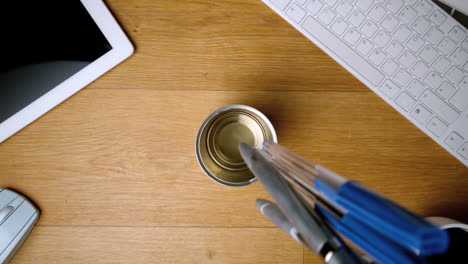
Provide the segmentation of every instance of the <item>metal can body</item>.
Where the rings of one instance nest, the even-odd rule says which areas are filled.
[[[277,142],[277,137],[273,126],[266,116],[259,111],[251,107],[243,105],[228,105],[217,110],[208,116],[200,127],[196,140],[196,152],[198,161],[203,171],[211,178],[215,181],[221,184],[231,186],[244,186],[255,182],[255,178],[244,162],[239,152],[238,147],[239,143],[244,143],[259,146],[266,140]]]

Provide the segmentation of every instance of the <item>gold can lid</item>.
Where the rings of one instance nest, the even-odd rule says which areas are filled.
[[[244,143],[252,145],[259,146],[266,140],[276,141],[276,134],[270,122],[262,113],[255,109],[244,105],[230,105],[217,110],[207,118],[200,129],[197,138],[197,157],[200,164],[205,173],[216,181],[223,184],[231,186],[241,186],[249,184],[255,180],[252,174],[243,160],[239,151],[238,147],[240,143]]]

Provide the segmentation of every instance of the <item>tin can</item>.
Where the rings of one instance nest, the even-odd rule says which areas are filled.
[[[273,126],[266,116],[259,111],[251,107],[243,105],[228,105],[217,110],[208,116],[202,124],[197,135],[196,142],[196,153],[198,161],[203,171],[211,178],[218,183],[229,186],[244,186],[252,183],[256,181],[255,177],[250,171],[242,158],[238,148],[240,143],[244,143],[257,146],[261,146],[265,140],[277,142],[277,137]]]

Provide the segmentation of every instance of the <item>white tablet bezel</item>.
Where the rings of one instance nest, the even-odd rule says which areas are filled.
[[[133,46],[108,9],[101,0],[80,0],[103,34],[112,47],[112,49],[58,85],[54,88],[31,103],[1,123],[0,124],[0,142],[2,142],[71,96],[130,56],[134,51]]]

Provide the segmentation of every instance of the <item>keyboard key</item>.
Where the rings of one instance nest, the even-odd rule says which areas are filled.
[[[409,38],[411,39],[407,42],[407,47],[411,49],[413,51],[417,53],[422,48],[425,43],[425,42],[423,39],[416,35],[412,36],[414,37]]]
[[[398,65],[394,60],[390,59],[388,59],[382,66],[381,68],[383,72],[389,76],[393,75],[399,67],[399,63]]]
[[[394,58],[398,57],[398,55],[402,52],[404,48],[401,44],[394,40],[388,45],[388,46],[386,50],[387,53]]]
[[[317,0],[311,0],[307,6],[306,7],[307,10],[313,15],[317,15],[321,9],[324,5],[321,1]]]
[[[407,4],[412,5],[413,5],[417,2],[419,1],[417,0],[406,0]],[[386,0],[382,0],[384,1]]]
[[[394,37],[402,43],[406,42],[412,33],[410,29],[406,26],[405,25],[401,25],[395,32],[393,35]]]
[[[390,32],[393,32],[398,25],[399,23],[398,19],[397,19],[392,15],[390,14],[386,16],[382,22],[381,25],[383,28]]]
[[[451,29],[455,26],[459,24],[454,18],[447,14],[448,17],[442,25],[438,27],[445,35],[448,35]],[[444,13],[445,15],[445,12]]]
[[[417,105],[415,109],[413,110],[411,114],[416,120],[422,124],[426,124],[430,119],[432,117],[432,113],[424,107],[421,105]]]
[[[436,91],[441,97],[447,100],[448,99],[455,93],[456,89],[451,85],[447,82],[444,82]]]
[[[439,56],[432,65],[439,73],[445,73],[451,65],[449,60],[448,60],[444,57],[443,56]]]
[[[463,79],[458,85],[460,88],[464,89],[468,88],[468,76],[465,76]]]
[[[318,17],[318,19],[324,23],[325,25],[329,25],[333,20],[336,16],[336,14],[334,12],[327,8],[325,8],[320,14]]]
[[[420,55],[425,61],[429,63],[433,61],[434,60],[438,53],[435,49],[428,45],[421,51]]]
[[[426,1],[422,0],[416,7],[416,11],[417,10],[424,15],[428,15],[433,9],[434,8],[433,4],[428,1]]]
[[[468,37],[466,38],[465,39],[462,43],[462,47],[463,46],[468,49]]]
[[[435,94],[431,91],[428,89],[426,89],[419,98],[420,102],[422,103],[426,106],[445,121],[450,124],[454,122],[458,117],[459,115],[455,110],[442,100]]]
[[[371,7],[374,2],[374,0],[358,0],[356,4],[356,6],[360,9],[365,12]]]
[[[429,71],[430,70],[429,66],[428,66],[423,62],[422,61],[418,61],[413,67],[411,70],[412,73],[419,78],[423,78]]]
[[[468,52],[464,50],[465,49],[458,47],[460,48],[455,49],[455,51],[451,54],[450,59],[458,65],[462,65],[467,62],[468,62]]]
[[[386,58],[386,54],[382,51],[379,49],[375,49],[371,54],[369,57],[369,60],[374,64],[377,66],[379,66]]]
[[[334,6],[338,1],[339,0],[325,0],[325,3],[330,6]]]
[[[457,132],[465,138],[465,141],[467,137],[468,139],[468,109],[464,111],[466,112],[461,113],[461,115],[454,125],[453,126],[455,131]]]
[[[365,22],[361,28],[361,32],[369,38],[373,36],[378,29],[378,26],[374,23],[371,21],[369,20]]]
[[[404,4],[403,0],[389,0],[386,5],[386,6],[391,12],[396,13],[399,11]]]
[[[468,142],[467,142],[463,144],[458,151],[458,153],[466,159],[468,160]]]
[[[457,149],[460,148],[463,143],[463,137],[461,137],[458,133],[454,132],[453,132],[445,139],[445,143],[453,149]]]
[[[443,123],[439,118],[435,117],[425,126],[433,133],[433,134],[439,137],[440,136],[447,130],[448,126]]]
[[[305,4],[307,0],[296,0],[296,3],[297,1],[300,5],[304,5]]]
[[[425,87],[421,82],[415,79],[412,79],[409,84],[405,87],[407,91],[411,94],[416,97],[419,96]]]
[[[462,40],[467,36],[467,32],[459,26],[454,26],[450,31],[448,35],[451,38],[457,42],[461,41]]]
[[[381,91],[387,96],[392,99],[399,93],[401,89],[391,81],[387,79],[380,88]]]
[[[464,111],[468,106],[468,102],[467,97],[468,99],[468,87],[461,87],[454,95],[449,101],[452,105],[460,111]],[[468,77],[465,77],[466,80]]]
[[[302,26],[304,29],[310,33],[315,36],[315,38],[326,46],[333,50],[335,55],[346,63],[353,65],[360,65],[356,68],[354,70],[370,83],[375,86],[379,85],[382,80],[384,79],[384,75],[367,61],[350,48],[340,39],[334,36],[328,29],[324,27],[316,20],[312,16],[308,16]]]
[[[457,84],[461,81],[465,73],[457,67],[456,66],[452,66],[448,72],[446,74],[447,79],[451,81],[452,83]]]
[[[364,14],[357,10],[354,10],[348,18],[348,22],[349,22],[355,26],[355,27],[359,27],[365,19],[367,17]]]
[[[406,85],[409,81],[411,79],[411,75],[405,70],[404,69],[400,69],[395,75],[393,79],[397,85],[398,85],[402,87]]]
[[[443,24],[443,22],[447,19],[447,15],[445,15],[442,11],[438,10],[436,10],[430,15],[429,19],[434,23],[439,26]]]
[[[420,34],[422,34],[427,31],[428,28],[430,27],[431,23],[426,19],[422,16],[419,16],[412,25],[412,28],[417,32]]]
[[[400,17],[402,21],[406,22],[408,24],[412,22],[416,17],[418,15],[417,13],[412,7],[406,6],[406,8],[405,6],[401,12],[400,11],[399,17]]]
[[[398,61],[400,62],[400,64],[407,68],[409,68],[416,62],[417,58],[415,55],[414,55],[409,51],[405,51],[400,57]]]
[[[382,31],[379,31],[373,39],[374,42],[379,46],[383,48],[384,47],[388,44],[391,39],[391,36],[385,32],[381,30]]]
[[[444,38],[438,45],[437,47],[443,54],[448,55],[453,51],[456,45],[456,43],[450,39],[448,38]]]
[[[282,10],[284,10],[287,6],[289,4],[290,0],[270,0],[275,6]]]
[[[409,95],[405,92],[402,92],[397,98],[395,101],[403,110],[407,111],[407,112],[411,110],[416,103],[416,100],[414,99]]]
[[[435,45],[437,45],[443,38],[444,34],[438,29],[434,27],[431,27],[427,33],[424,36],[429,42]]]
[[[346,1],[341,1],[337,6],[335,10],[339,14],[343,17],[349,16],[347,15],[352,11],[353,7],[353,5],[347,1],[345,0]]]
[[[431,72],[424,80],[424,81],[430,88],[434,89],[440,86],[440,85],[442,81],[442,77],[436,73],[435,72]]]
[[[463,112],[462,112],[459,118],[454,125],[454,130],[465,138],[465,141],[468,137],[468,108]]]
[[[454,130],[455,131],[464,137],[466,142],[468,135],[468,109],[461,113],[461,114],[459,118],[453,126]]]
[[[344,39],[345,41],[351,45],[354,46],[361,37],[361,35],[358,31],[354,29],[351,29],[345,34]]]
[[[359,52],[365,56],[372,50],[374,46],[373,45],[370,41],[364,38],[359,43],[356,48]]]
[[[297,23],[298,23],[305,17],[306,13],[306,11],[304,10],[296,4],[295,3],[291,5],[286,12],[287,15],[291,18]]]
[[[386,11],[381,5],[377,4],[371,10],[368,15],[374,20],[377,22],[378,22],[386,15]]]
[[[341,35],[345,32],[349,25],[342,19],[340,18],[338,18],[334,23],[331,28],[336,34]]]

